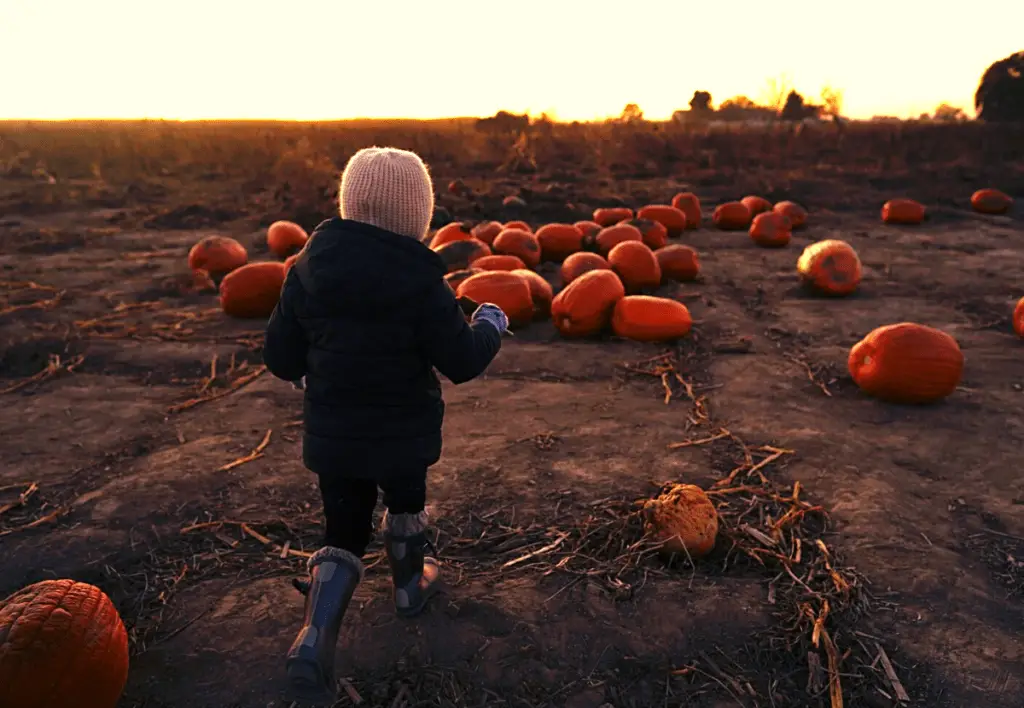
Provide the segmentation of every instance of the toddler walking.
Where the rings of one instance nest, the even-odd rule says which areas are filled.
[[[393,598],[397,614],[410,617],[421,611],[438,586],[438,562],[427,555],[426,477],[428,468],[441,458],[444,403],[435,369],[457,385],[481,375],[498,352],[509,321],[498,306],[481,304],[468,325],[454,294],[443,279],[447,271],[440,257],[423,244],[434,208],[433,185],[426,166],[416,154],[395,148],[363,148],[350,159],[341,178],[340,215],[320,224],[286,278],[278,305],[267,323],[263,359],[272,375],[290,382],[305,378],[303,464],[318,476],[326,527],[323,545],[308,561],[309,579],[303,626],[286,656],[289,700],[328,705],[336,699],[334,659],[341,622],[363,571],[362,559],[373,536],[373,516],[380,487],[384,502],[383,540],[393,579]]]

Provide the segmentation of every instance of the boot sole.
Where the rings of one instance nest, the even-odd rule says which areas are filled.
[[[425,593],[421,602],[416,606],[408,608],[401,608],[396,606],[396,612],[400,618],[413,618],[421,614],[426,608],[430,600],[440,592],[441,588],[436,586]]]
[[[336,687],[327,685],[316,663],[299,659],[289,660],[286,668],[288,681],[285,693],[287,701],[298,703],[302,705],[325,706],[331,706],[337,699]]]

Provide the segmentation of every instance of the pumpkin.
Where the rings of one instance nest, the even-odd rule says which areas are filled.
[[[699,275],[700,269],[698,254],[693,248],[680,244],[672,244],[653,252],[659,263],[663,279],[683,282],[694,280]]]
[[[638,228],[626,223],[621,223],[603,228],[589,240],[584,240],[584,247],[588,250],[595,251],[605,256],[618,244],[627,241],[643,242],[643,234]]]
[[[591,238],[604,227],[594,221],[584,220],[582,221],[578,221],[573,224],[581,233],[585,239],[589,237]]]
[[[283,262],[259,262],[246,265],[233,271],[224,277],[219,287],[221,309],[229,316],[239,318],[268,318],[272,313],[279,299],[286,274]]]
[[[469,276],[456,289],[457,297],[467,297],[480,304],[491,303],[501,308],[508,318],[511,324],[524,325],[534,318],[534,306],[529,285],[525,279],[511,272],[497,271],[488,271]]]
[[[298,253],[290,256],[283,261],[283,266],[286,273],[293,267],[298,258],[300,254]]]
[[[892,403],[919,404],[937,402],[954,392],[962,377],[964,357],[958,344],[952,336],[940,330],[920,324],[904,322],[876,328],[851,348],[848,360],[849,372],[860,389],[870,396]]]
[[[599,208],[594,211],[592,217],[593,221],[603,227],[611,226],[620,222],[634,217],[634,213],[632,209],[625,207],[608,207],[604,208]]]
[[[1024,296],[1017,303],[1013,312],[1012,321],[1014,330],[1020,337],[1024,338]]]
[[[534,310],[534,319],[546,319],[550,314],[551,304],[554,296],[552,286],[545,278],[536,272],[528,269],[520,269],[511,272],[526,281],[530,289]]]
[[[514,220],[508,222],[503,225],[503,229],[519,229],[525,231],[532,232],[532,228],[524,221],[518,220]]]
[[[1012,208],[1013,200],[1008,195],[998,190],[989,188],[976,191],[971,197],[971,204],[973,209],[979,213],[990,214],[1004,214]]]
[[[696,229],[702,224],[702,213],[700,200],[695,194],[688,192],[683,192],[675,195],[671,201],[671,206],[682,211],[685,216],[687,229]]]
[[[642,508],[645,532],[653,540],[662,544],[661,549],[665,554],[684,553],[692,559],[704,556],[714,548],[719,526],[717,510],[705,492],[695,485],[675,484],[656,498],[646,501]]]
[[[453,222],[444,226],[437,230],[429,244],[430,248],[435,250],[444,245],[459,240],[470,240],[474,238],[467,223],[461,222]]]
[[[806,286],[822,294],[842,296],[852,293],[857,289],[862,275],[861,262],[855,250],[845,241],[829,239],[814,243],[806,247],[798,259],[797,266],[798,273]]]
[[[583,238],[582,232],[574,225],[559,223],[552,223],[541,226],[536,233],[536,239],[540,247],[542,260],[556,262],[564,260],[568,256],[581,250]]]
[[[679,338],[688,334],[692,326],[692,319],[688,308],[682,303],[672,299],[642,295],[628,295],[617,302],[613,311],[611,323],[613,332],[620,337],[643,342],[661,342]]]
[[[721,204],[714,210],[712,220],[714,225],[718,228],[724,230],[744,230],[749,228],[751,224],[751,213],[747,206],[738,200]]]
[[[449,273],[445,276],[445,280],[454,292],[456,292],[460,284],[471,276],[485,271],[475,268],[466,268],[468,269],[454,271]]]
[[[272,223],[269,227],[267,233],[267,243],[269,250],[278,257],[283,259],[301,250],[309,239],[307,232],[299,225],[290,221],[280,220]]]
[[[641,232],[642,242],[652,250],[664,247],[668,242],[668,231],[661,222],[648,219],[639,218],[621,222],[635,227]]]
[[[560,277],[563,285],[567,285],[585,273],[594,270],[611,270],[611,267],[605,258],[598,254],[589,252],[579,252],[572,255],[565,259],[560,270]]]
[[[766,247],[783,247],[791,241],[791,224],[788,217],[781,213],[772,211],[765,211],[755,216],[750,226],[749,235],[756,245]]]
[[[908,199],[893,199],[885,203],[882,208],[881,215],[883,223],[902,225],[914,225],[922,223],[925,217],[926,210],[922,204],[914,200]]]
[[[773,210],[779,213],[786,215],[790,220],[793,229],[797,229],[803,227],[806,223],[808,216],[807,211],[801,206],[791,201],[781,201],[774,205]]]
[[[529,231],[518,229],[509,229],[505,228],[494,240],[492,247],[496,254],[516,256],[531,268],[535,268],[541,262],[541,248],[536,236]]]
[[[651,288],[656,288],[661,282],[662,275],[658,261],[653,251],[641,242],[633,241],[625,241],[614,247],[610,252],[607,259],[611,268],[619,277],[627,292],[635,293]]]
[[[527,267],[525,263],[519,257],[510,255],[490,255],[478,258],[473,261],[473,267],[485,271],[510,271],[518,269],[523,269]]]
[[[616,303],[625,296],[624,286],[618,276],[610,270],[591,270],[574,279],[553,299],[551,309],[552,318],[556,327],[563,337],[574,338],[591,336],[599,333],[609,325],[612,312]]]
[[[492,255],[490,246],[472,237],[471,239],[452,241],[433,249],[445,264],[448,272],[465,269],[475,261],[482,257]]]
[[[247,253],[244,247],[237,241],[229,237],[219,236],[208,236],[197,243],[191,248],[188,257],[188,267],[195,272],[205,272],[217,286],[220,280],[228,273],[247,264]]]
[[[753,217],[772,210],[772,204],[766,199],[759,196],[749,195],[740,200],[748,209]]]
[[[462,179],[455,179],[448,184],[448,192],[455,196],[468,196],[470,192]]]
[[[80,708],[115,708],[126,683],[129,667],[128,636],[118,612],[107,595],[97,587],[67,579],[41,581],[21,589],[0,602],[0,704],[6,708],[55,708],[69,706]]]
[[[665,227],[668,237],[679,237],[687,226],[687,216],[682,210],[670,205],[652,204],[642,207],[637,213],[638,218],[656,221],[660,223]]]
[[[505,228],[500,222],[494,221],[485,221],[474,226],[471,230],[471,235],[475,238],[491,246],[496,236]]]
[[[515,195],[511,195],[504,198],[502,202],[502,206],[511,210],[520,210],[525,209],[527,205],[524,199]]]

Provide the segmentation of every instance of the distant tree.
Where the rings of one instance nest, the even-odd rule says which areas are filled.
[[[699,90],[694,92],[693,96],[689,102],[690,110],[696,112],[710,112],[712,110],[712,97],[710,93],[706,91],[701,91]]]
[[[801,121],[807,118],[817,117],[822,112],[822,107],[811,104],[806,104],[804,97],[794,90],[791,90],[786,99],[781,111],[780,116],[783,120],[790,121]]]
[[[826,86],[821,90],[822,114],[829,116],[836,117],[841,116],[843,100],[843,92],[830,86]]]
[[[935,109],[933,118],[935,121],[950,122],[961,122],[967,120],[967,116],[962,108],[956,107],[943,103]]]
[[[792,90],[792,85],[791,81],[787,76],[783,75],[776,79],[772,79],[768,81],[760,101],[763,106],[773,109],[776,113],[780,113],[784,105],[788,95]]]
[[[984,72],[975,95],[975,107],[979,118],[985,121],[996,122],[1024,122],[1024,50],[994,63]]]
[[[719,109],[720,111],[724,111],[732,109],[747,110],[758,107],[756,103],[747,97],[742,95],[728,99],[722,103]]]
[[[627,123],[639,122],[643,120],[643,112],[637,104],[631,103],[625,106],[620,116],[620,121]]]
[[[503,110],[497,112],[494,116],[478,119],[475,125],[476,129],[482,132],[497,134],[514,135],[526,131],[530,124],[530,122],[528,114],[516,115]]]

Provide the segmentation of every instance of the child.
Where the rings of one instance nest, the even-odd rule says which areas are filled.
[[[287,381],[305,381],[303,464],[318,476],[326,521],[325,545],[309,559],[304,625],[286,657],[290,700],[331,704],[335,698],[334,658],[341,621],[363,572],[362,558],[373,535],[372,518],[380,487],[385,495],[384,542],[393,578],[395,608],[400,616],[414,616],[437,589],[438,561],[425,555],[427,518],[425,509],[427,469],[440,459],[444,405],[435,368],[457,385],[481,375],[498,352],[509,321],[498,306],[481,304],[468,325],[453,293],[444,280],[446,269],[440,257],[423,244],[433,214],[433,185],[425,165],[415,153],[376,146],[358,151],[348,163],[341,178],[340,215],[320,224],[286,278],[279,302],[268,323],[263,358],[271,374]]]

